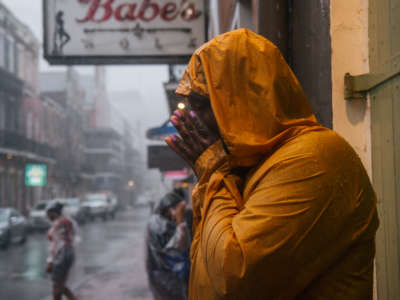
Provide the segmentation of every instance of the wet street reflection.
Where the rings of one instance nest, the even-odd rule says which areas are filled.
[[[80,226],[79,234],[81,239],[77,246],[77,259],[70,275],[69,284],[76,293],[79,299],[94,299],[98,300],[107,299],[137,299],[144,300],[151,299],[147,283],[144,261],[144,231],[149,215],[148,207],[135,207],[128,210],[119,212],[114,220],[103,221],[99,220]],[[50,299],[51,290],[50,279],[45,271],[48,248],[48,243],[45,232],[37,232],[29,235],[27,242],[23,245],[13,245],[5,250],[0,250],[0,299],[14,299],[23,300]]]

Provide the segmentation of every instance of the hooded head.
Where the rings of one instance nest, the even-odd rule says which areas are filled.
[[[58,202],[53,202],[47,207],[46,211],[48,218],[52,221],[53,221],[62,215],[63,205],[62,203]]]
[[[315,126],[320,126],[316,120],[303,89],[277,47],[265,38],[247,29],[239,29],[216,37],[198,49],[193,55],[176,92],[180,96],[188,97],[192,94],[198,94],[210,99],[211,105],[221,136],[231,155],[233,164],[240,166],[251,166],[270,153],[276,147],[297,134],[306,127]]]
[[[166,216],[168,213],[169,209],[172,209],[180,203],[183,199],[181,196],[176,193],[172,192],[168,193],[163,197],[161,199],[155,210],[156,213],[160,215]]]

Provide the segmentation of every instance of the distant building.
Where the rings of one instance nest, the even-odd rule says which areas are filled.
[[[51,169],[55,162],[54,149],[44,141],[42,122],[43,114],[43,108],[39,94],[38,75],[39,42],[30,29],[14,16],[4,5],[0,2],[0,206],[9,206],[14,207],[26,213],[27,209],[48,192],[47,186],[34,188],[25,186],[25,165],[30,164],[43,164]]]
[[[92,128],[111,128],[111,110],[107,91],[106,74],[104,67],[95,67],[95,75],[82,75],[82,83],[86,92],[84,104],[85,110],[88,114],[87,123],[87,127]]]
[[[85,148],[86,160],[91,169],[91,190],[112,192],[120,198],[124,198],[124,188],[128,181],[125,177],[129,172],[125,169],[131,165],[125,163],[125,149],[131,144],[130,137],[127,137],[126,122],[122,116],[111,107],[107,91],[105,68],[101,67],[96,67],[94,76],[86,75],[82,81],[86,91],[85,104],[84,104],[86,115],[85,142]]]
[[[90,173],[90,167],[88,167],[85,155],[85,131],[84,133],[86,115],[84,111],[85,94],[86,90],[82,84],[81,76],[73,68],[69,68],[64,72],[53,72],[41,73],[40,78],[40,87],[42,99],[46,102],[47,121],[57,123],[52,127],[46,127],[46,134],[47,138],[57,136],[54,142],[57,148],[56,157],[56,167],[51,179],[54,184],[52,192],[53,196],[77,196],[86,192],[90,183],[90,176],[86,173]],[[59,119],[53,120],[57,115]]]
[[[86,130],[86,146],[85,151],[88,163],[93,166],[92,183],[92,191],[111,191],[119,195],[122,181],[123,151],[122,136],[115,130],[111,128],[90,128]]]

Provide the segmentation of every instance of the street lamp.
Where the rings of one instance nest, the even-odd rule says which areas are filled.
[[[128,183],[129,188],[130,188],[134,189],[136,186],[134,181],[132,180],[131,179]]]

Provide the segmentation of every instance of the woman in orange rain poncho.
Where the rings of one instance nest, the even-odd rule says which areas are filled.
[[[375,196],[366,172],[357,154],[339,135],[321,126],[316,120],[301,86],[277,48],[266,39],[246,29],[240,29],[216,37],[195,52],[177,90],[177,94],[186,97],[192,112],[176,111],[171,120],[180,133],[167,138],[166,142],[192,166],[199,180],[193,194],[194,238],[191,250],[192,265],[188,298],[192,300],[231,299],[255,300],[260,299],[373,299],[373,263],[375,251],[375,235],[378,225]]]

